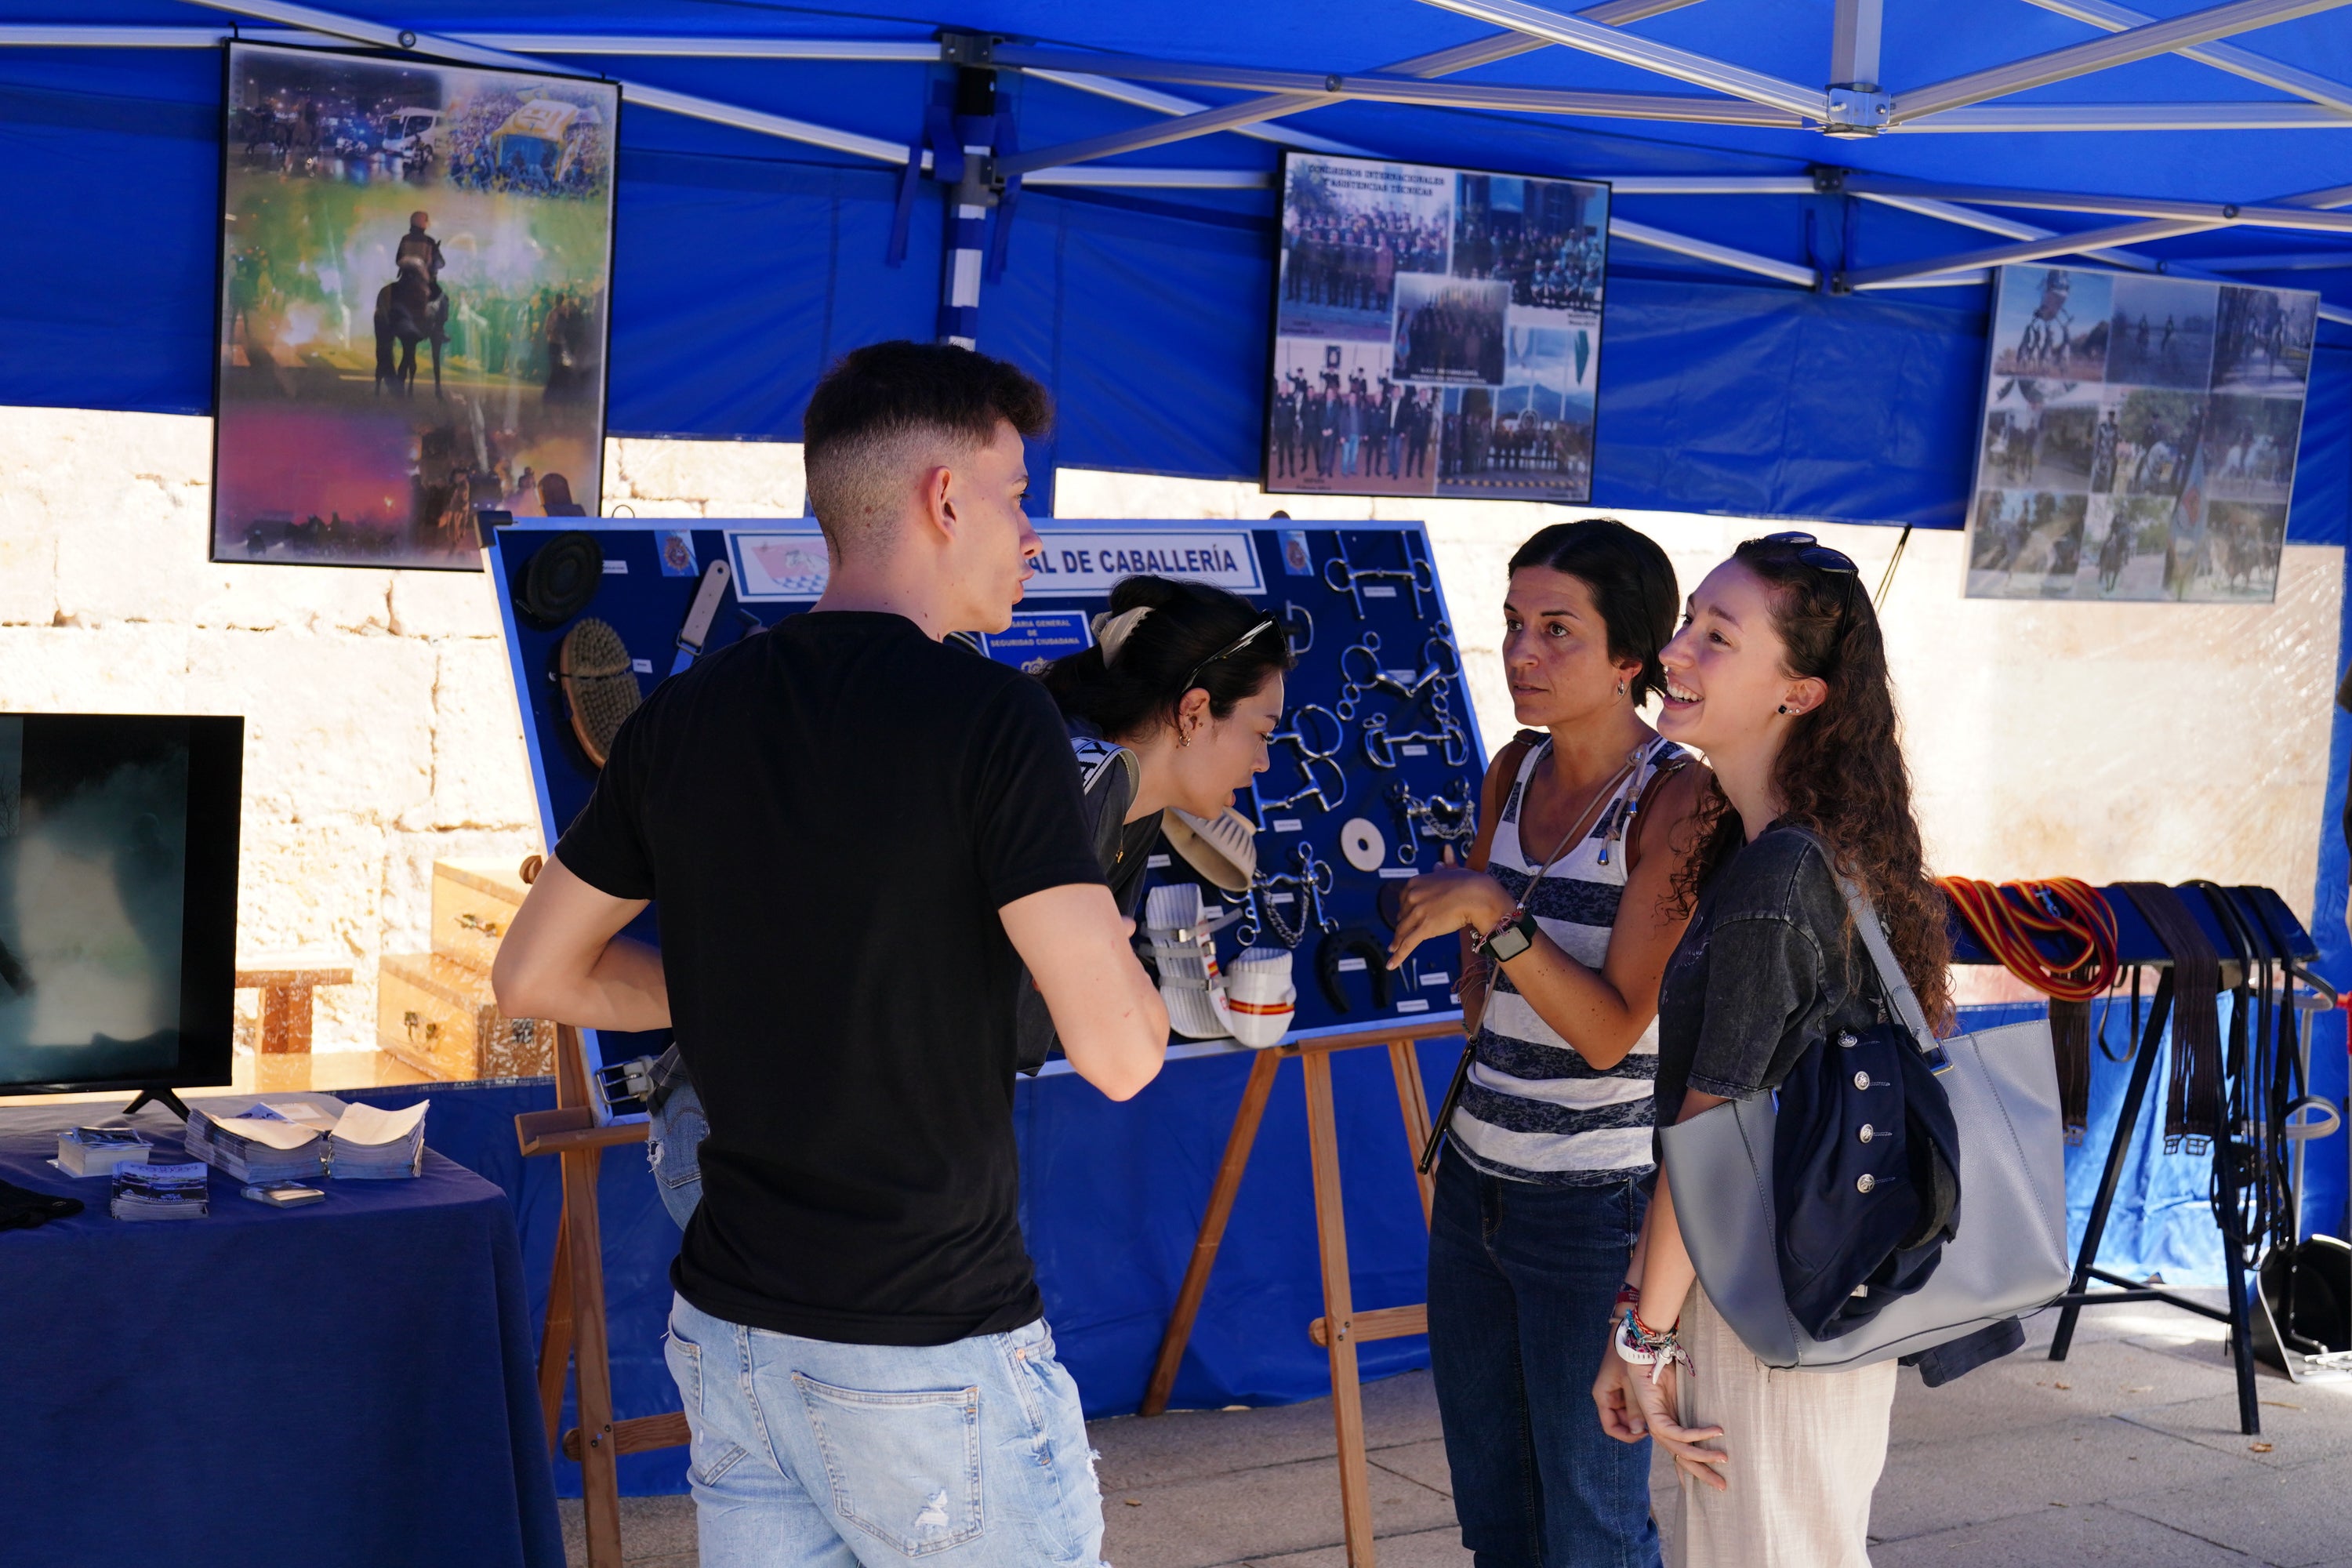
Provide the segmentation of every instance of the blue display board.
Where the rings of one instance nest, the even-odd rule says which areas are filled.
[[[1162,843],[1150,857],[1154,878],[1198,881],[1212,907],[1240,915],[1216,937],[1223,963],[1251,943],[1289,946],[1297,952],[1297,1037],[1360,1028],[1385,1018],[1427,1021],[1459,1015],[1451,944],[1427,944],[1403,972],[1389,977],[1370,953],[1387,943],[1399,886],[1439,860],[1444,843],[1466,852],[1486,763],[1427,536],[1420,523],[1374,522],[1325,528],[1268,522],[1050,521],[1035,524],[1046,547],[1011,629],[967,639],[975,652],[1028,670],[1090,644],[1089,622],[1119,578],[1143,572],[1209,581],[1245,596],[1276,617],[1297,658],[1270,766],[1239,806],[1257,825],[1258,883],[1246,897],[1220,894]],[[541,519],[498,529],[488,555],[505,625],[544,832],[551,845],[587,802],[597,773],[576,735],[558,675],[559,650],[570,628],[587,616],[607,623],[625,647],[641,692],[682,666],[680,637],[704,574],[724,562],[730,582],[700,643],[705,656],[810,607],[825,586],[826,553],[814,520],[678,521]],[[593,593],[560,621],[525,608],[531,562],[552,539],[585,530],[603,553]],[[600,1061],[625,1060],[652,1043],[609,1038],[591,1046]],[[657,942],[651,910],[632,934]]]

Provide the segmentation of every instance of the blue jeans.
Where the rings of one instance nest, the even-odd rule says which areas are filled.
[[[699,1556],[706,1568],[853,1568],[919,1563],[929,1568],[1101,1568],[1102,1511],[1076,1387],[1056,1359],[1045,1322],[931,1348],[839,1344],[734,1325],[675,1297],[664,1351],[691,1431],[689,1481],[697,1504]]]
[[[1636,1181],[1597,1186],[1553,1186],[1499,1179],[1480,1173],[1449,1147],[1438,1173],[1429,1253],[1428,1307],[1432,1365],[1463,1541],[1479,1568],[1657,1568],[1661,1552],[1648,1497],[1650,1444],[1622,1444],[1603,1432],[1591,1394],[1607,1343],[1610,1307],[1623,1279],[1647,1197]]]
[[[691,1082],[679,1080],[649,1116],[648,1161],[662,1203],[682,1230],[698,1206],[701,1194],[698,1146],[708,1133],[708,1121]]]

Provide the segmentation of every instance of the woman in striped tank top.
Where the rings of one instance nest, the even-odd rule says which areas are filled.
[[[1671,564],[1654,541],[1611,519],[1546,527],[1512,557],[1503,651],[1517,720],[1528,726],[1489,768],[1470,866],[1440,868],[1407,883],[1391,965],[1425,940],[1460,934],[1473,1054],[1437,1175],[1427,1293],[1433,1366],[1463,1540],[1481,1568],[1650,1568],[1660,1560],[1648,1500],[1648,1445],[1615,1442],[1602,1432],[1591,1401],[1613,1303],[1628,1277],[1651,1183],[1658,981],[1684,925],[1670,899],[1704,769],[1643,723],[1638,709],[1664,684],[1657,652],[1673,634],[1680,598]]]

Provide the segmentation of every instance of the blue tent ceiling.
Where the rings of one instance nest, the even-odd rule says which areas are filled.
[[[1964,498],[1983,346],[1982,285],[1842,296],[1805,289],[1619,238],[1612,248],[1597,498],[1613,504],[1956,524]],[[930,336],[941,265],[936,195],[902,268],[881,266],[897,172],[879,161],[636,106],[625,116],[612,350],[612,425],[616,432],[789,437],[808,386],[829,355],[878,335]],[[208,406],[220,65],[205,48],[0,47],[0,199],[12,214],[0,401],[192,410]],[[1049,376],[1066,407],[1057,461],[1218,476],[1254,473],[1272,249],[1271,191],[1033,186],[1021,198],[1006,278],[983,292],[981,340]],[[1845,140],[1803,131],[1353,101],[1109,159],[1118,167],[1269,172],[1291,132],[1427,162],[1603,177],[1803,175],[1817,164],[1917,181],[2202,202],[2258,203],[2352,180],[2352,112],[2325,129],[1889,134]],[[929,41],[943,26],[1101,56],[1097,73],[1118,77],[1118,58],[1354,74],[1494,34],[1496,26],[1412,0],[1275,5],[1223,0],[971,0],[953,13],[657,0],[352,0],[323,9],[423,34]],[[1800,267],[1871,268],[2000,245],[2003,237],[1846,195],[1696,195],[1622,191],[1619,218]],[[905,145],[916,137],[942,65],[577,53],[550,62]],[[1880,77],[1893,92],[2103,37],[2103,29],[2042,7],[2095,0],[1886,0]],[[1830,72],[1831,0],[1706,0],[1627,25],[1633,35],[1817,88]],[[1993,104],[2307,104],[2305,99],[2169,54],[1991,100]],[[2298,537],[2342,537],[2345,453],[2339,408],[2352,386],[2352,331],[2324,332],[2294,524]],[[1155,111],[1011,69],[999,78],[1026,151],[1160,122]],[[1567,47],[1546,47],[1445,78],[1446,81],[1703,97],[1705,89]],[[0,0],[0,25],[228,31],[236,16],[179,0]],[[2152,262],[2352,258],[2352,233],[2229,227],[2133,247]],[[2352,7],[2263,26],[2228,44],[2352,85]],[[2307,288],[2352,310],[2352,272],[2308,266],[2232,272],[2250,280]],[[2070,233],[2130,219],[1973,203],[1994,220]],[[1145,83],[1203,106],[1253,97],[1237,87]],[[2137,0],[2159,18],[2199,9],[2193,0]]]

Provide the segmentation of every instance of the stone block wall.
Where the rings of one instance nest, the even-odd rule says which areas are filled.
[[[239,952],[321,951],[356,966],[355,984],[319,993],[317,1049],[363,1048],[373,1042],[377,956],[425,947],[431,863],[442,856],[520,856],[541,847],[504,650],[487,581],[477,574],[209,563],[210,426],[201,418],[0,407],[0,710],[238,712],[247,717]],[[1927,532],[1913,537],[1885,609],[1930,851],[1938,868],[1990,878],[2039,875],[2268,882],[2308,918],[2321,826],[2344,558],[2337,549],[2290,547],[2275,606],[2009,605],[1960,598],[1959,535]],[[1489,750],[1515,729],[1498,668],[1500,605],[1507,555],[1540,524],[1589,512],[1526,503],[1265,497],[1251,485],[1063,470],[1055,507],[1062,517],[1263,519],[1278,505],[1300,519],[1425,519]],[[612,512],[715,519],[801,515],[803,480],[797,445],[617,439],[606,444],[605,497]],[[1676,514],[1627,514],[1665,545],[1686,588],[1759,524]],[[1875,586],[1897,536],[1887,529],[1822,527]]]
[[[475,574],[213,563],[207,558],[211,426],[203,418],[0,407],[0,710],[242,713],[247,719],[238,952],[318,952],[355,965],[354,984],[319,991],[314,1049],[368,1048],[374,1039],[377,956],[426,947],[431,865],[440,857],[522,856],[541,847],[499,622],[486,578]],[[648,516],[798,516],[803,504],[798,446],[615,440],[608,444],[605,491],[612,508]]]

